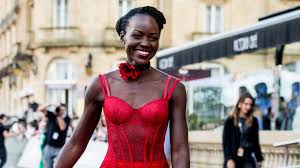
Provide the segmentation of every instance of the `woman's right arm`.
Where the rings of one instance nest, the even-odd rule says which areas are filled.
[[[234,157],[231,149],[232,148],[231,139],[233,129],[230,122],[231,121],[228,117],[225,121],[224,126],[222,141],[223,141],[223,147],[225,159],[225,162],[228,168],[236,167],[235,166],[235,164],[233,158]]]
[[[64,146],[62,150],[59,155],[57,163],[55,168],[72,168],[80,157],[84,151],[88,143],[93,132],[99,121],[104,98],[103,97],[98,79],[96,78],[88,88],[85,97],[84,111],[75,130],[74,131],[70,139]]]

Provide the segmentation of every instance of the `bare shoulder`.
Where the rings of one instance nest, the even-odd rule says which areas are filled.
[[[186,92],[184,84],[181,84],[183,83],[179,81],[175,88],[173,92],[172,97],[181,96],[185,96],[186,94]],[[158,76],[160,76],[160,80],[163,81],[164,84],[167,80],[169,76],[170,77],[171,77],[172,82],[169,84],[172,85],[172,83],[176,80],[180,80],[175,77],[159,70],[154,68],[155,69]]]
[[[104,99],[104,97],[102,93],[100,82],[98,76],[96,77],[94,77],[87,88],[86,93],[85,91],[85,96],[86,100],[95,101],[100,101]]]
[[[112,82],[119,81],[121,80],[120,75],[118,70],[113,70],[115,71],[111,71],[107,73],[106,74],[108,81]]]
[[[178,82],[178,83],[175,88],[172,96],[173,98],[180,97],[186,97],[186,90],[184,84],[181,83],[183,82]]]

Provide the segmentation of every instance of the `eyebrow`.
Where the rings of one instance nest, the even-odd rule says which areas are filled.
[[[134,29],[133,32],[135,31],[141,33],[142,33],[144,32],[136,29]],[[149,33],[152,35],[159,35],[159,33]]]

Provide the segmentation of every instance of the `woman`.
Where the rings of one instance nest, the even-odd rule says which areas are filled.
[[[244,93],[246,94],[241,95],[237,103],[229,117],[226,120],[224,124],[223,139],[224,161],[225,159],[224,167],[231,168],[255,168],[257,164],[259,167],[263,159],[259,143],[259,136],[258,129],[259,131],[258,120],[253,116],[254,108],[254,98],[248,93]]]
[[[186,102],[186,94],[184,86],[176,79],[161,72],[150,66],[150,61],[157,52],[159,45],[160,34],[166,21],[162,13],[153,7],[147,6],[133,9],[117,21],[116,28],[122,42],[125,46],[126,56],[127,62],[120,64],[119,70],[102,75],[95,79],[89,87],[86,93],[84,112],[80,120],[78,125],[70,139],[63,149],[58,159],[56,168],[71,168],[76,162],[84,151],[89,140],[99,120],[102,107],[103,107],[108,131],[108,151],[100,168],[134,168],[147,167],[156,168],[160,167],[167,168],[169,167],[166,159],[164,155],[164,139],[168,121],[170,120],[172,166],[175,168],[180,167],[185,168],[189,167],[189,154],[187,136],[187,127],[185,114]]]

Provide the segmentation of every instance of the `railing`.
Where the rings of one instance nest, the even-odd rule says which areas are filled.
[[[42,47],[52,47],[71,46],[77,46],[82,44],[82,39],[81,37],[79,28],[75,27],[60,27],[56,28],[52,27],[49,27],[45,28],[41,28],[39,32],[37,32],[37,36],[36,43],[37,41],[37,46]]]
[[[300,159],[300,145],[294,144],[290,144],[287,151],[286,146],[273,146],[273,142],[280,142],[286,139],[293,139],[296,137],[300,138],[300,132],[278,131],[261,131],[260,134],[261,147],[264,158],[263,164],[262,168],[293,168],[300,167]],[[191,131],[189,136],[189,140],[191,168],[223,168],[223,151],[221,141],[221,137],[222,133],[215,131]]]
[[[300,139],[296,139],[298,140],[293,140],[281,142],[275,143],[272,145],[275,147],[280,148],[284,151],[283,162],[281,159],[281,163],[284,163],[284,166],[287,167],[300,167],[299,160],[300,159],[299,152],[297,155],[297,151],[294,150],[297,149],[297,145],[298,147],[300,143]],[[299,148],[298,149],[299,151]],[[282,160],[282,157],[281,158]],[[276,162],[276,159],[275,160]]]

